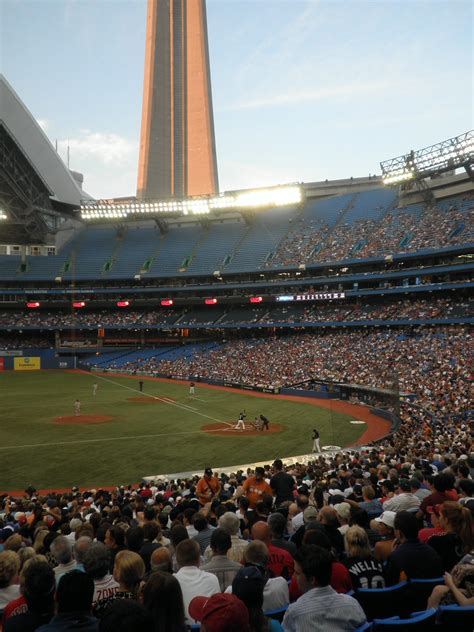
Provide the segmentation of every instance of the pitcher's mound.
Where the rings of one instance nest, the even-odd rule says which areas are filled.
[[[84,425],[99,424],[111,422],[114,418],[113,416],[97,415],[84,415],[82,414],[77,416],[59,416],[54,419],[54,423],[58,424],[67,425]]]
[[[250,435],[264,436],[270,434],[282,432],[285,428],[280,424],[271,422],[269,426],[269,430],[259,431],[249,424],[246,423],[245,430],[238,430],[234,429],[235,422],[232,426],[222,423],[208,424],[202,427],[202,430],[206,432],[212,432],[224,436],[252,436]]]
[[[175,399],[163,396],[164,397],[148,396],[139,396],[135,397],[130,397],[126,400],[135,403],[157,404],[168,403],[174,403]]]

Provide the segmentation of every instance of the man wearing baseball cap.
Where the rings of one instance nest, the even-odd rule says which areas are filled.
[[[194,619],[201,622],[201,632],[247,632],[249,629],[249,616],[247,608],[243,602],[233,594],[225,593],[220,593],[207,597],[198,596],[193,598],[189,605],[189,614]]]
[[[211,502],[213,498],[218,497],[221,490],[221,486],[217,477],[213,476],[213,472],[211,468],[205,468],[204,475],[198,482],[196,488],[196,494],[201,505],[205,505],[206,503]]]
[[[255,467],[255,475],[249,477],[244,481],[243,488],[243,494],[249,499],[250,509],[254,510],[259,500],[261,500],[263,495],[266,494],[272,496],[272,490],[269,484],[264,479],[265,471],[263,467]]]
[[[375,543],[374,552],[375,557],[377,560],[385,562],[393,551],[395,538],[394,525],[396,514],[396,512],[390,511],[384,511],[380,516],[374,519],[370,526],[375,529],[382,538],[382,539]]]

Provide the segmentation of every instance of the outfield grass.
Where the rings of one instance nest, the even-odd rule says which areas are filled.
[[[97,377],[92,374],[40,371],[31,373],[5,372],[0,374],[0,489],[22,489],[31,484],[38,488],[124,484],[139,481],[142,476],[199,469],[209,465],[220,467],[306,453],[311,450],[311,430],[316,425],[321,432],[321,444],[351,445],[362,433],[365,427],[350,425],[350,416],[304,403],[267,398],[258,398],[242,391],[227,391],[213,389],[197,384],[195,397],[189,397],[187,385],[145,380],[145,394],[173,398],[176,404],[129,402],[128,397],[139,396],[137,380],[124,377]],[[246,409],[248,421],[261,412],[284,427],[283,432],[269,435],[263,432],[257,436],[241,436],[203,433],[201,427],[220,421],[234,422],[241,409]],[[81,400],[81,414],[110,415],[115,418],[109,423],[98,425],[58,425],[53,421],[56,416],[74,415],[73,405],[76,398]],[[95,380],[99,383],[98,394],[93,397],[91,388]]]

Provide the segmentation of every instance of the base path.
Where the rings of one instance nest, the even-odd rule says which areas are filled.
[[[366,445],[371,442],[382,438],[390,433],[392,422],[370,412],[368,407],[332,399],[321,399],[309,397],[286,395],[277,395],[269,393],[263,393],[256,391],[251,391],[197,382],[196,387],[196,392],[207,389],[236,393],[240,393],[246,396],[271,399],[278,399],[298,402],[307,404],[352,416],[354,420],[363,420],[368,424],[365,431],[353,445]],[[189,380],[168,379],[149,376],[136,376],[119,373],[112,373],[108,372],[103,374],[109,378],[126,378],[132,381],[156,382],[185,385],[189,388]],[[96,374],[78,369],[67,369],[66,373],[77,373],[90,376]],[[97,374],[98,378],[102,376],[101,372]],[[239,434],[236,430],[235,434]]]
[[[156,404],[161,404],[172,403],[177,401],[173,398],[168,397],[152,398],[149,396],[142,396],[140,397],[131,397],[127,398],[127,401],[135,403]]]
[[[77,415],[67,416],[59,416],[53,419],[55,424],[64,425],[92,425],[108,423],[114,420],[114,416],[98,415],[82,415],[75,416]]]

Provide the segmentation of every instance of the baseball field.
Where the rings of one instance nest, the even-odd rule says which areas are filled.
[[[347,446],[387,432],[387,424],[370,416],[366,408],[331,401],[266,395],[197,384],[194,396],[189,395],[189,384],[143,378],[143,393],[139,389],[139,378],[78,372],[45,371],[15,372],[0,373],[0,490],[21,490],[31,484],[37,488],[63,488],[75,485],[92,487],[138,482],[143,476],[200,469],[206,466],[221,467],[310,453],[312,429],[317,426],[321,435],[321,445]],[[250,424],[259,413],[270,419],[270,431],[256,431]],[[246,413],[246,429],[243,433],[233,429],[240,411]],[[78,398],[81,412],[76,416],[74,404]],[[365,419],[366,423],[354,424],[350,421]],[[94,382],[98,385],[94,396]]]

